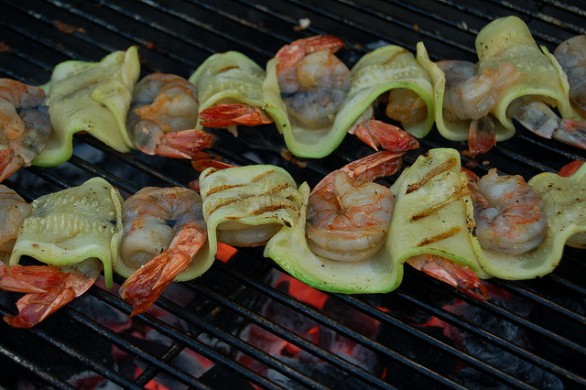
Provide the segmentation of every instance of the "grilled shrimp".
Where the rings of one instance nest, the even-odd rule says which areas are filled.
[[[384,243],[384,238],[390,225],[393,207],[393,196],[389,188],[373,182],[378,177],[391,175],[400,169],[402,162],[402,153],[383,151],[368,156],[349,164],[325,177],[313,190],[309,198],[307,210],[306,232],[309,248],[317,255],[337,261],[361,261],[376,253]]]
[[[7,259],[11,252],[23,221],[31,212],[32,206],[28,203],[13,190],[3,185],[0,185],[0,219],[1,223],[0,230],[0,261]]]
[[[477,74],[477,65],[467,61],[448,60],[436,62],[445,74],[446,80],[446,87],[443,105],[447,118],[454,120],[471,120],[468,139],[469,154],[474,155],[487,152],[496,144],[495,133],[495,120],[490,114],[496,105],[498,96],[502,90],[518,79],[520,72],[513,66],[508,64],[502,67],[497,71],[485,70],[482,74]]]
[[[194,191],[180,187],[166,188],[148,187],[139,191],[125,201],[123,208],[124,233],[121,245],[121,257],[128,266],[138,270],[126,280],[120,288],[121,297],[133,305],[132,315],[142,313],[152,305],[163,291],[179,274],[187,269],[194,257],[207,241],[207,233],[203,218],[200,196]]]
[[[45,94],[42,89],[13,80],[0,78],[0,183],[23,166],[29,166],[33,160],[44,148],[50,134],[51,128]]]
[[[547,228],[541,198],[531,188],[520,175],[498,175],[495,169],[491,169],[488,174],[478,180],[469,173],[470,180],[469,185],[474,203],[474,214],[476,222],[476,234],[482,248],[514,255],[525,253],[537,247],[544,239]]]
[[[138,82],[134,91],[133,98],[127,121],[127,126],[131,137],[137,148],[146,154],[177,158],[192,158],[194,154],[211,145],[212,141],[211,135],[203,131],[194,129],[197,122],[198,105],[196,89],[188,80],[173,74],[152,73]]]
[[[586,35],[578,35],[563,42],[554,50],[554,55],[557,60],[566,74],[570,88],[569,94],[571,103],[581,116],[586,117]]]
[[[276,57],[279,61],[277,68],[278,82],[282,97],[293,120],[306,127],[316,129],[330,125],[334,117],[345,98],[350,88],[351,78],[350,69],[333,54],[345,45],[339,38],[332,36],[315,36],[309,38],[297,40],[283,47],[277,52]]]

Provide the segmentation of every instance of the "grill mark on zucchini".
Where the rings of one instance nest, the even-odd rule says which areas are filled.
[[[452,227],[452,228],[448,230],[434,236],[426,238],[416,245],[420,247],[435,243],[442,240],[446,239],[458,234],[461,230],[460,228],[456,227]]]
[[[418,182],[409,184],[406,190],[406,194],[409,194],[413,192],[422,187],[438,175],[450,170],[457,164],[457,160],[451,159],[444,162],[432,168],[424,178]]]

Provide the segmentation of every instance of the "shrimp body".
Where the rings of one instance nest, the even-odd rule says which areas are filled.
[[[393,196],[388,188],[372,182],[356,183],[343,171],[339,171],[334,174],[332,185],[312,194],[309,199],[307,215],[307,224],[306,228],[309,248],[316,254],[333,260],[344,261],[361,261],[376,253],[384,243],[384,238],[389,229],[393,206]]]
[[[133,141],[138,149],[147,154],[178,158],[190,158],[195,153],[211,145],[212,141],[211,137],[208,133],[198,130],[194,130],[197,122],[198,106],[196,89],[187,79],[171,74],[154,73],[147,76],[138,82],[135,89],[127,121],[127,125]]]
[[[31,214],[32,206],[28,203],[13,190],[3,185],[0,185],[0,221],[2,221],[0,228],[0,261],[9,255],[12,250],[20,228],[24,219]]]
[[[141,190],[126,200],[123,209],[123,219],[124,233],[120,249],[122,260],[128,268],[136,270],[124,283],[120,289],[120,296],[133,305],[132,316],[148,309],[168,285],[180,274],[188,268],[196,255],[206,243],[207,235],[202,214],[201,199],[196,192],[181,187],[165,188],[148,187]]]
[[[517,175],[507,175],[499,176],[494,168],[489,173],[471,185],[475,207],[476,234],[482,248],[514,255],[525,253],[537,247],[544,239],[547,227],[545,218],[543,214],[543,206],[541,198],[532,189],[523,178]]]
[[[34,158],[38,155],[45,146],[51,131],[51,128],[45,94],[42,89],[9,79],[0,79],[0,183],[23,166],[29,166]]]
[[[566,74],[568,82],[570,87],[569,96],[574,108],[578,111],[581,116],[586,117],[586,35],[579,35],[562,42],[555,50],[553,54]]]
[[[448,116],[453,120],[477,120],[486,116],[496,105],[498,97],[502,90],[517,80],[520,74],[518,70],[510,63],[505,64],[497,70],[485,69],[478,75],[477,65],[470,62],[453,60],[454,61],[440,61],[436,64],[444,71],[446,79],[446,88],[443,106]]]
[[[335,115],[343,102],[350,88],[351,80],[350,70],[333,54],[345,44],[339,39],[332,36],[315,36],[309,38],[298,40],[280,49],[275,56],[279,62],[276,69],[278,84],[281,92],[281,96],[293,121],[305,127],[316,129],[322,128],[331,124]]]

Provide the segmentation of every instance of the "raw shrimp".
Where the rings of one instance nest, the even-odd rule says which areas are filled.
[[[148,187],[141,190],[126,200],[123,209],[124,234],[121,246],[121,255],[124,262],[137,271],[128,278],[120,288],[120,295],[134,307],[131,315],[142,313],[152,305],[163,291],[179,274],[187,269],[194,257],[207,241],[207,233],[203,219],[200,195],[193,191],[182,187],[166,188]]]
[[[0,183],[23,166],[29,166],[31,162],[44,148],[50,134],[51,128],[45,94],[42,89],[13,80],[0,78]]]
[[[577,110],[582,117],[586,117],[586,35],[578,35],[563,42],[554,50],[554,55],[564,71],[566,75],[570,87],[569,96],[574,108]]]
[[[0,261],[7,259],[12,250],[20,228],[24,219],[30,214],[32,209],[30,204],[28,203],[13,190],[3,185],[0,185],[0,219],[1,223],[0,232]]]
[[[497,71],[487,69],[480,74],[477,73],[477,65],[467,61],[450,60],[437,62],[437,64],[444,73],[446,78],[446,87],[443,108],[449,120],[471,120],[468,138],[469,154],[473,156],[481,153],[485,153],[496,144],[495,133],[495,121],[490,114],[498,102],[498,96],[502,90],[516,81],[521,73],[511,64],[506,64]]]
[[[317,129],[331,125],[334,117],[349,91],[351,82],[351,74],[347,66],[333,54],[345,45],[339,38],[332,36],[316,36],[308,38],[301,39],[283,47],[277,52],[276,57],[279,61],[277,68],[277,76],[282,98],[286,105],[290,116],[296,122],[308,128]]]
[[[127,126],[132,139],[138,149],[147,154],[176,158],[191,158],[196,153],[212,144],[212,136],[207,132],[195,129],[198,111],[197,94],[195,87],[187,80],[176,75],[168,74],[154,73],[147,76],[138,82],[135,89],[127,122]]]
[[[0,262],[0,288],[7,291],[26,293],[26,295],[17,301],[18,315],[11,316],[5,315],[3,320],[11,326],[18,328],[29,328],[44,320],[51,314],[71,301],[85,293],[96,281],[102,272],[102,263],[93,257],[73,266],[59,267],[48,265],[34,265],[28,266],[14,265],[8,266]]]
[[[474,203],[474,213],[476,224],[476,235],[482,248],[514,255],[525,253],[537,247],[545,237],[547,227],[541,199],[524,180],[520,175],[498,175],[495,169],[491,169],[488,174],[477,180],[469,174],[470,179],[469,186]]]
[[[391,175],[400,169],[402,162],[402,153],[382,151],[353,162],[325,177],[313,190],[309,198],[307,210],[306,232],[309,248],[317,255],[337,261],[361,261],[376,253],[384,243],[384,238],[390,225],[393,207],[393,196],[389,188],[373,182],[378,177]]]

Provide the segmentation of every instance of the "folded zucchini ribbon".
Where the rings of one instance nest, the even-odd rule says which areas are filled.
[[[364,112],[381,94],[396,88],[407,88],[421,97],[427,106],[428,115],[420,122],[404,124],[405,130],[418,137],[423,137],[429,132],[433,124],[434,103],[433,96],[432,79],[414,56],[405,49],[394,45],[389,45],[377,49],[363,56],[351,70],[352,83],[347,96],[335,116],[331,125],[318,129],[307,128],[294,123],[289,119],[286,106],[282,99],[277,78],[277,59],[273,58],[267,64],[267,74],[263,87],[267,105],[266,110],[275,122],[277,128],[283,135],[287,147],[295,156],[307,158],[321,158],[330,154],[340,145],[349,129]]]
[[[67,161],[72,155],[72,140],[75,133],[85,131],[119,152],[127,152],[134,148],[126,128],[126,119],[135,85],[139,76],[140,70],[137,47],[133,46],[125,51],[116,51],[108,55],[98,62],[68,61],[58,64],[54,69],[49,83],[45,88],[49,90],[47,103],[53,130],[44,149],[33,161],[33,165],[46,166],[55,166]]]
[[[25,219],[9,260],[10,265],[18,264],[22,256],[30,256],[43,263],[56,266],[74,266],[87,259],[98,259],[103,265],[106,287],[112,287],[112,265],[118,260],[118,250],[122,234],[121,208],[123,200],[118,190],[102,178],[92,178],[79,186],[42,196],[32,202],[32,214]]]
[[[301,205],[301,195],[293,178],[282,168],[270,165],[253,165],[218,170],[214,168],[208,168],[202,172],[199,179],[203,204],[203,214],[207,225],[209,242],[211,249],[211,253],[216,254],[218,240],[230,245],[251,246],[262,245],[277,231],[283,226],[291,226],[296,223]]]
[[[227,103],[242,103],[252,107],[265,108],[265,102],[263,98],[262,87],[265,77],[265,71],[249,57],[237,51],[230,51],[214,54],[205,60],[190,77],[189,81],[196,86],[198,92],[199,112],[218,104]],[[203,128],[198,119],[197,128]]]

